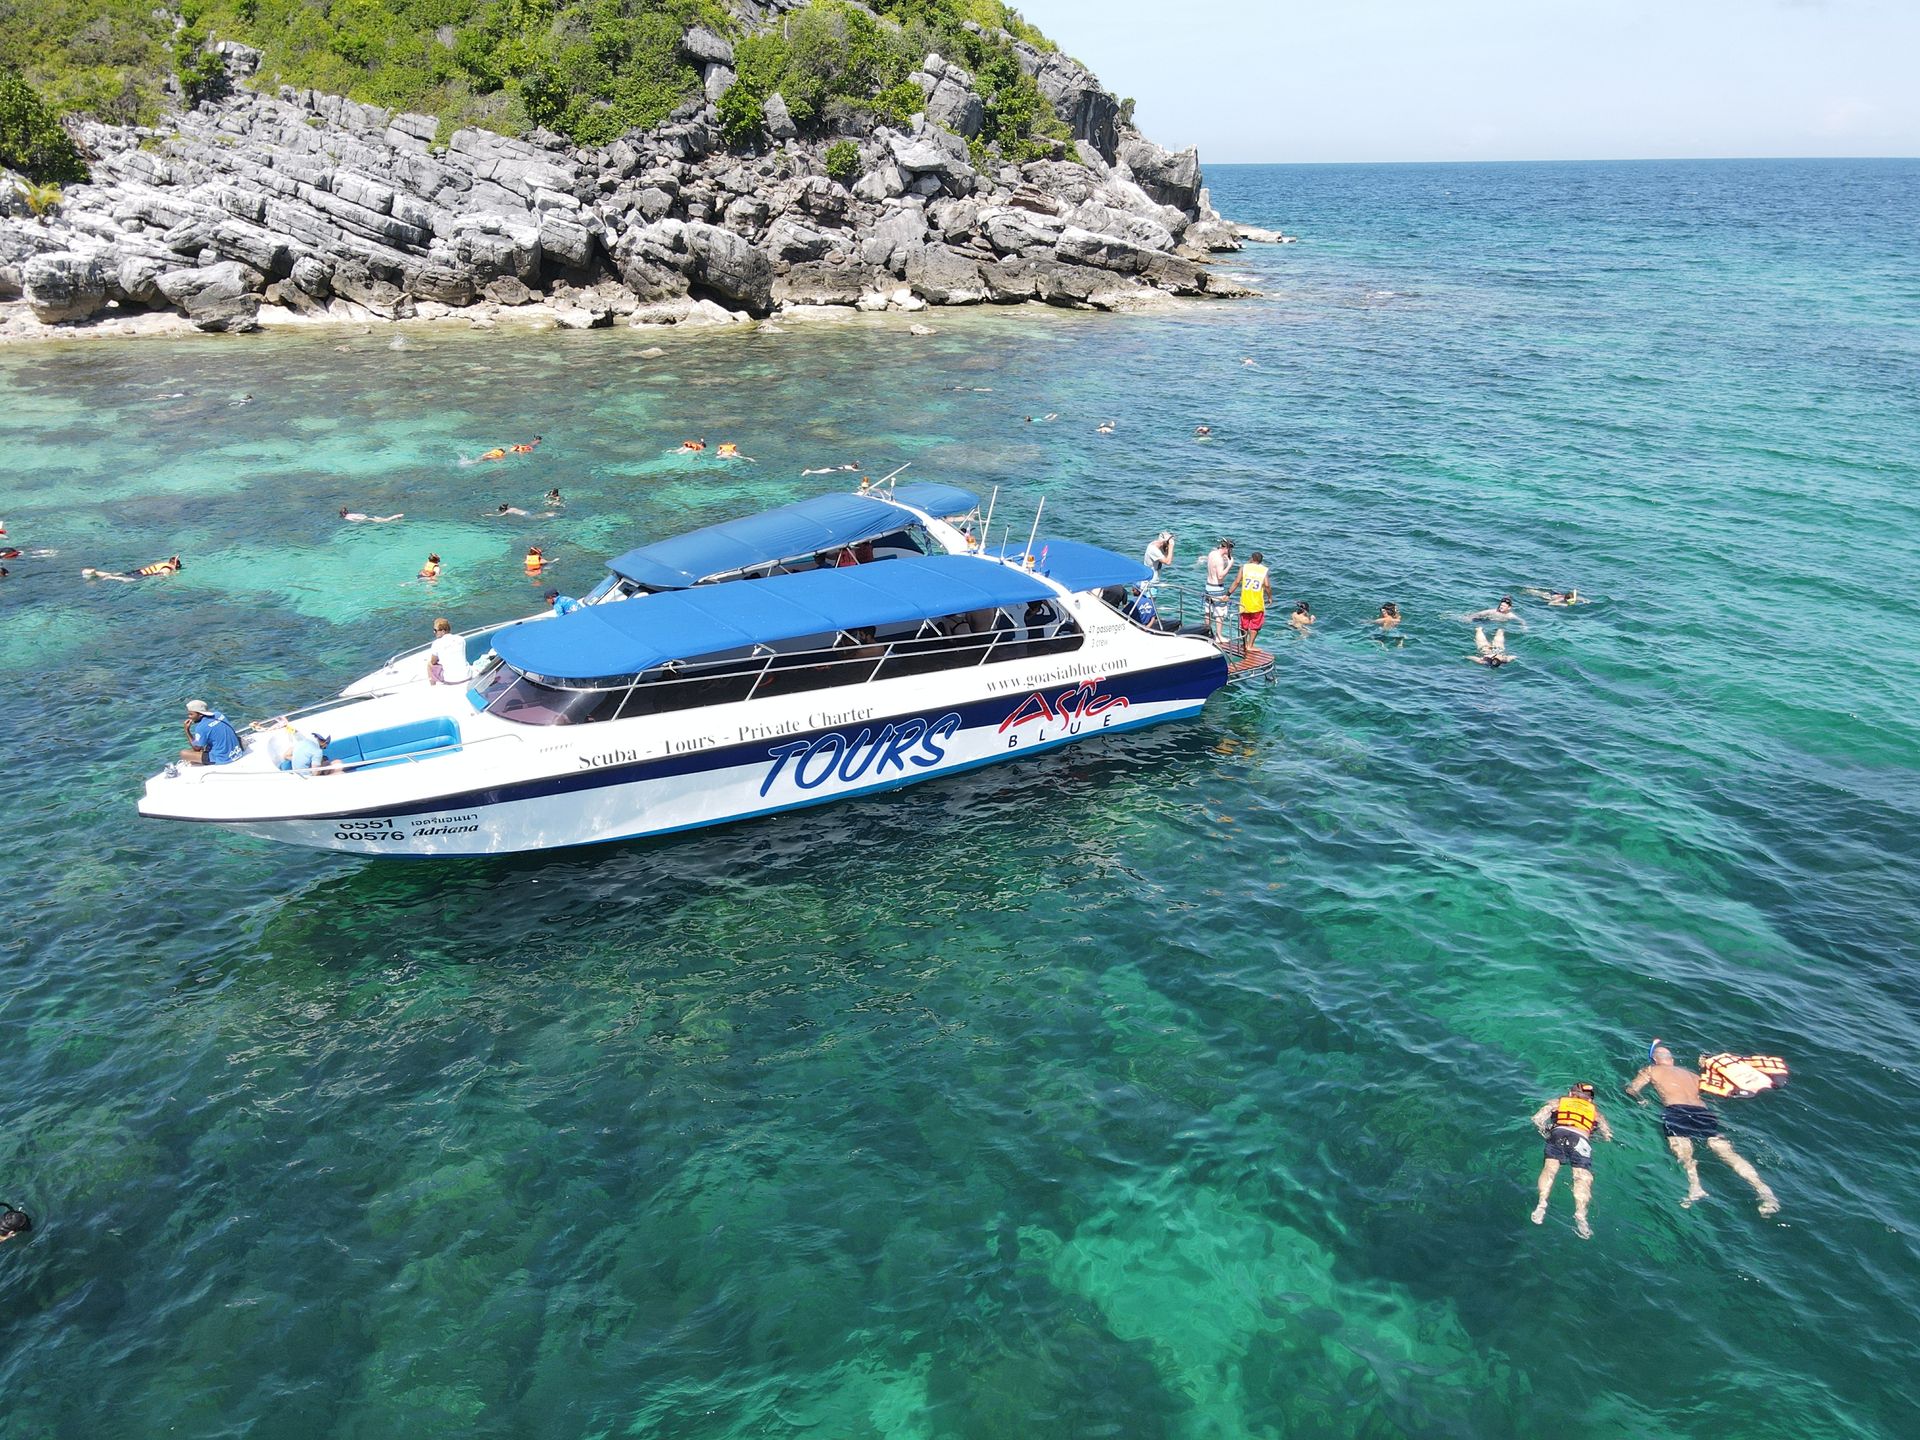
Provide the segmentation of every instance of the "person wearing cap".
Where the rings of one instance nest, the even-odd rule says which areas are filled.
[[[19,1235],[25,1235],[33,1230],[33,1221],[26,1213],[10,1202],[0,1202],[0,1244],[8,1241]]]
[[[1163,530],[1147,545],[1143,559],[1152,571],[1153,579],[1157,580],[1163,571],[1173,560],[1175,539],[1172,532]]]
[[[575,598],[564,595],[556,589],[548,589],[543,596],[555,616],[563,616],[580,607],[581,602]]]
[[[1595,1087],[1589,1082],[1577,1082],[1562,1096],[1543,1105],[1532,1117],[1532,1122],[1546,1143],[1545,1156],[1537,1185],[1537,1204],[1530,1217],[1535,1225],[1544,1224],[1552,1188],[1562,1163],[1573,1169],[1572,1185],[1575,1209],[1574,1229],[1582,1239],[1592,1238],[1588,1212],[1592,1192],[1591,1137],[1596,1132],[1609,1143],[1614,1139],[1608,1123],[1594,1102]]]
[[[1670,1149],[1686,1173],[1689,1189],[1681,1203],[1684,1209],[1708,1195],[1700,1182],[1693,1141],[1704,1140],[1710,1150],[1753,1188],[1759,1198],[1759,1214],[1770,1217],[1781,1209],[1777,1197],[1751,1164],[1720,1134],[1717,1117],[1705,1106],[1698,1073],[1677,1065],[1670,1049],[1657,1037],[1648,1047],[1648,1062],[1625,1088],[1628,1094],[1636,1097],[1651,1083],[1663,1104],[1661,1127]]]
[[[183,726],[189,742],[188,748],[181,750],[181,763],[196,765],[225,765],[238,758],[244,751],[237,732],[222,713],[212,710],[203,700],[190,700],[186,707],[187,714]]]
[[[334,773],[339,767],[327,763],[325,750],[330,743],[330,736],[299,731],[295,736],[289,758],[288,769],[295,773],[308,773],[321,774]]]
[[[1224,641],[1228,594],[1227,589],[1228,578],[1233,572],[1233,558],[1234,542],[1229,538],[1222,537],[1207,555],[1205,561],[1204,600],[1206,616],[1216,642]]]

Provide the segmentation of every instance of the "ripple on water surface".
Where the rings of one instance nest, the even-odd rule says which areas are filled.
[[[711,336],[435,334],[60,346],[0,353],[9,540],[36,549],[0,588],[0,670],[12,695],[3,913],[6,1193],[42,1222],[0,1267],[20,1343],[0,1363],[11,1435],[1137,1435],[1899,1435],[1915,1405],[1914,1089],[1920,780],[1908,653],[1886,580],[1920,568],[1914,290],[1912,165],[1229,168],[1209,174],[1227,211],[1307,238],[1234,257],[1270,298],[1138,317],[941,312],[921,339],[893,320]],[[562,589],[585,589],[618,549],[832,484],[804,468],[911,463],[909,475],[1001,490],[1001,520],[1131,547],[1169,525],[1187,566],[1223,530],[1274,560],[1279,598],[1312,600],[1315,633],[1277,636],[1278,680],[1216,699],[1199,722],[871,800],[658,844],[392,868],[134,821],[130,802],[192,693],[250,715],[323,694],[448,616],[471,622],[532,608],[521,547],[543,543]],[[1618,1093],[1651,1034],[1791,1056],[1789,1091],[1725,1110],[1729,1131],[1786,1201],[1772,1224],[1717,1161],[1693,1212],[1652,1120]],[[1564,1186],[1545,1228],[1525,1223],[1539,1151],[1525,1116],[1570,1079],[1593,1078],[1620,1137],[1597,1157],[1596,1239],[1573,1238]],[[1484,673],[1460,616],[1504,592],[1570,582],[1598,599],[1570,612],[1524,603],[1512,668]],[[187,570],[152,585],[84,584],[80,565],[126,569],[178,550]],[[675,454],[691,435],[737,441],[753,465]],[[558,484],[563,515],[487,518],[502,501],[528,508]],[[541,449],[509,464],[462,463],[538,432]],[[1386,598],[1410,617],[1390,639],[1363,625]],[[343,527],[340,506],[407,519]]]

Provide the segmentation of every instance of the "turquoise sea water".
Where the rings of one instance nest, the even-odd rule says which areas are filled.
[[[71,345],[0,352],[0,518],[30,555],[0,585],[6,846],[0,853],[0,1194],[38,1217],[32,1238],[0,1247],[0,1435],[49,1436],[1707,1436],[1912,1434],[1917,1372],[1920,770],[1909,610],[1920,559],[1920,163],[1220,168],[1209,175],[1224,211],[1304,238],[1232,258],[1266,298],[1142,317],[936,311],[924,340],[896,320],[750,334],[372,334]],[[472,622],[532,608],[519,547],[547,543],[570,590],[628,544],[825,487],[799,470],[844,461],[1002,490],[1002,516],[1133,549],[1169,525],[1186,567],[1222,529],[1275,560],[1277,599],[1311,598],[1315,633],[1280,637],[1277,682],[1218,697],[1198,722],[883,797],[675,840],[514,859],[384,867],[136,819],[139,781],[171,753],[189,694],[249,716],[326,694],[447,616]],[[1654,1032],[1683,1048],[1777,1051],[1796,1066],[1790,1090],[1722,1110],[1786,1208],[1770,1222],[1718,1161],[1702,1161],[1712,1201],[1690,1212],[1652,1116],[1618,1094]],[[1598,1153],[1594,1240],[1573,1236],[1564,1177],[1546,1227],[1526,1223],[1540,1151],[1527,1114],[1572,1079],[1594,1079],[1620,1139]],[[1461,614],[1522,586],[1571,583],[1601,600],[1568,612],[1524,600],[1511,668],[1475,667]],[[83,583],[80,565],[130,568],[176,550],[189,568],[153,584]],[[688,434],[739,441],[752,467],[668,456]],[[570,503],[556,519],[482,519],[556,483]],[[462,466],[459,457],[542,433],[524,462]],[[1362,624],[1388,598],[1409,616],[1388,644]],[[339,506],[408,515],[391,527],[340,525]],[[436,589],[410,579],[429,548],[448,562]]]

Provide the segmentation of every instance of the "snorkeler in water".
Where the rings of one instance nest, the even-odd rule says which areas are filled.
[[[1493,670],[1513,662],[1516,658],[1507,651],[1504,629],[1497,629],[1490,642],[1482,627],[1476,625],[1475,634],[1476,653],[1468,658]]]
[[[490,517],[507,516],[517,516],[524,517],[530,515],[527,510],[502,502],[495,510],[482,513]]]
[[[1525,620],[1516,613],[1511,595],[1503,595],[1496,605],[1464,616],[1463,619],[1469,622],[1477,622],[1490,621],[1502,624],[1515,624],[1527,629]]]
[[[82,578],[111,580],[127,583],[149,578],[175,574],[184,568],[181,558],[175,555],[164,561],[149,564],[130,574],[104,571],[90,567],[82,568]]]
[[[1383,602],[1380,608],[1379,614],[1374,623],[1383,630],[1392,629],[1400,624],[1402,616],[1396,602]]]
[[[1292,627],[1303,630],[1314,624],[1317,618],[1311,611],[1309,602],[1305,600],[1300,600],[1289,617],[1289,623]]]
[[[1543,600],[1551,607],[1567,607],[1589,602],[1588,597],[1580,595],[1576,588],[1570,587],[1563,591],[1549,591],[1527,586],[1525,592]]]
[[[404,518],[404,512],[383,516],[375,516],[367,513],[354,511],[344,507],[339,510],[339,518],[344,521],[355,523],[389,523]]]

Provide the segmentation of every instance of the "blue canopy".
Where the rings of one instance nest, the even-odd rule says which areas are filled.
[[[964,515],[978,508],[980,499],[976,494],[954,486],[931,482],[919,482],[895,487],[892,494],[900,503],[914,507],[935,518],[950,518]]]
[[[1152,578],[1152,570],[1142,561],[1083,542],[1054,538],[1037,539],[1032,548],[1037,573],[1045,574],[1071,593],[1135,585]],[[987,554],[1016,560],[1027,552],[1022,544],[1008,544],[988,549]]]
[[[864,565],[772,576],[748,583],[723,583],[587,606],[552,620],[509,628],[498,633],[494,648],[507,664],[545,680],[585,682],[632,675],[671,660],[684,660],[737,648],[1055,598],[1052,588],[1017,569],[977,557],[942,555],[883,560]]]
[[[610,568],[620,576],[653,589],[685,589],[713,578],[785,560],[798,559],[885,536],[917,521],[880,497],[839,493],[815,497],[758,514],[723,522],[632,550],[610,562]],[[912,487],[944,492],[941,498],[965,497],[969,509],[978,502],[966,492],[943,486]]]

